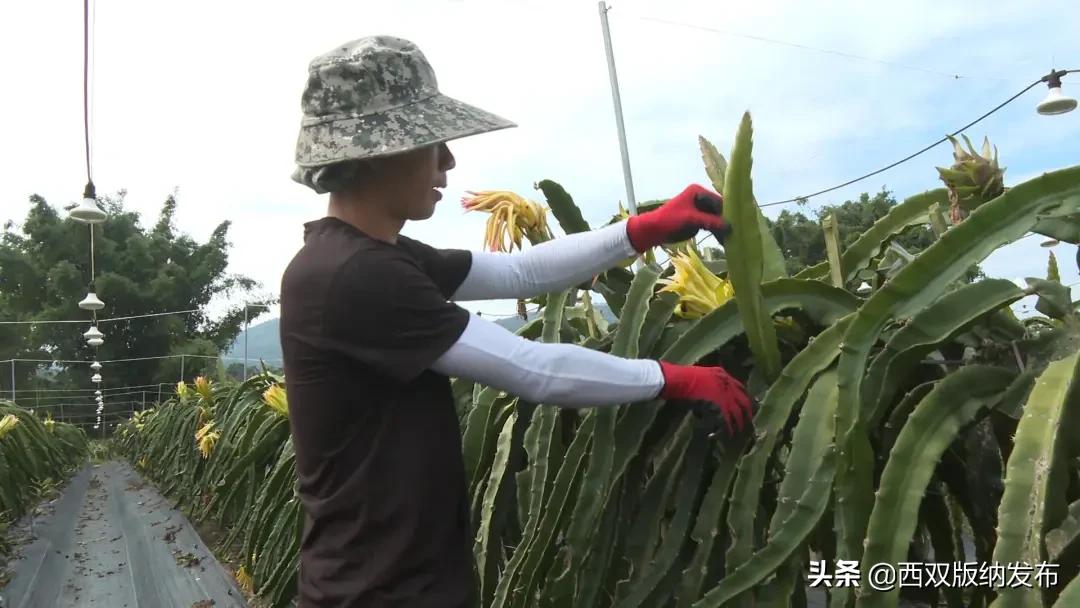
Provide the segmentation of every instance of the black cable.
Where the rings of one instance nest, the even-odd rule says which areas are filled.
[[[89,100],[88,86],[89,56],[89,0],[84,0],[84,81],[83,85],[84,103],[84,126],[87,176],[88,182],[92,183],[90,157],[89,116],[88,110]]]
[[[754,35],[746,34],[698,25],[645,16],[639,16],[642,20],[695,29],[729,36],[742,38],[832,55],[911,70],[949,78],[954,80],[969,79],[1004,81],[1004,79],[977,76],[973,77],[956,74],[951,74],[914,66],[838,51],[831,50]]]
[[[836,186],[807,195],[761,205],[763,207],[778,205],[805,200],[855,183],[883,172],[897,166],[914,158],[947,141],[949,137],[956,135],[981,121],[1025,93],[1031,88],[1043,81],[1040,79],[1030,84],[1018,93],[968,124],[947,136],[942,138],[918,151],[885,167]]]
[[[885,167],[838,185],[810,194],[760,205],[758,207],[766,207],[797,202],[803,202],[810,198],[842,188],[886,171],[912,159],[947,141],[949,137],[954,136],[983,120],[1013,101],[1038,84],[1049,81],[1055,75],[1059,77],[1066,74],[1080,72],[1080,69],[1053,71],[1049,74],[1036,80],[1008,99],[976,119],[950,134],[914,153]],[[696,242],[699,246],[709,235],[706,235]]]

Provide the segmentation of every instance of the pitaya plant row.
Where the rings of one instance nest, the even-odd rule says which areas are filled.
[[[526,401],[498,389],[454,379],[471,500],[480,604],[484,607],[631,607],[806,606],[810,560],[854,562],[863,574],[876,562],[1057,563],[1057,587],[905,588],[908,599],[962,606],[1080,606],[1080,475],[1075,434],[1080,403],[1080,315],[1052,260],[1046,278],[1031,278],[1026,289],[1001,278],[966,282],[966,270],[1031,230],[1071,244],[1080,243],[1080,166],[1055,171],[1006,189],[994,155],[955,145],[955,163],[938,171],[946,186],[910,196],[845,248],[826,221],[829,260],[788,277],[785,261],[754,199],[751,177],[752,127],[747,115],[740,124],[729,162],[704,137],[699,141],[707,177],[725,200],[725,213],[735,228],[721,255],[688,242],[647,254],[638,268],[630,260],[587,283],[535,299],[543,312],[517,331],[527,339],[578,344],[624,357],[723,365],[743,379],[759,403],[752,434],[710,437],[711,428],[686,405],[656,401],[582,410]],[[198,386],[123,425],[116,438],[125,454],[198,518],[212,519],[231,532],[220,549],[240,562],[240,583],[275,606],[287,606],[294,595],[300,508],[294,493],[295,471],[281,377],[263,373],[235,387]],[[592,229],[562,186],[545,179],[537,184],[547,208],[511,192],[472,192],[465,206],[491,214],[484,243],[503,250],[556,238],[554,223],[567,235]],[[831,607],[898,605],[898,591],[875,592],[863,581],[859,587],[826,587]],[[931,225],[938,240],[916,256],[901,255],[889,244],[910,227]],[[1009,307],[1032,294],[1040,315],[1019,321]],[[610,324],[592,304],[599,296],[618,317]]]
[[[484,606],[685,607],[805,605],[809,560],[856,562],[864,575],[873,564],[909,562],[1057,563],[1058,586],[1050,588],[903,589],[910,600],[947,601],[951,606],[1066,605],[1079,593],[1080,475],[1072,433],[1080,405],[1080,318],[1052,258],[1047,278],[1030,279],[1027,289],[997,278],[965,283],[965,271],[1031,230],[1073,245],[1080,241],[1080,167],[1060,170],[1006,189],[995,151],[985,142],[981,153],[953,138],[954,164],[937,169],[945,187],[914,194],[842,251],[833,225],[823,225],[830,258],[791,277],[752,193],[751,122],[747,114],[739,127],[729,162],[703,137],[700,143],[707,176],[725,200],[725,216],[735,226],[721,257],[699,253],[691,241],[667,248],[671,264],[613,268],[588,285],[538,298],[543,314],[519,330],[531,339],[577,343],[621,356],[722,365],[740,374],[760,402],[752,437],[710,439],[692,410],[656,401],[578,412],[529,402],[488,387],[457,380],[476,535],[476,554]],[[554,181],[536,185],[566,234],[590,229],[569,195]],[[830,606],[896,606],[900,589],[876,593],[863,578],[858,587],[828,587]],[[917,256],[897,257],[889,242],[911,227],[929,225],[939,240]],[[1037,295],[1040,316],[1020,322],[1009,307],[1025,296]],[[604,298],[619,318],[609,325],[591,307],[590,290]],[[504,206],[535,204],[513,193],[503,192]],[[861,298],[853,287],[868,276],[873,288]],[[487,232],[530,230],[491,222]],[[481,192],[496,213],[492,192]]]

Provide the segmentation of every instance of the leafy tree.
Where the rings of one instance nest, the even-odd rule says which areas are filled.
[[[898,203],[891,193],[883,189],[876,194],[862,193],[857,200],[823,206],[814,210],[812,219],[800,211],[783,210],[774,221],[767,218],[767,223],[785,258],[789,274],[793,275],[806,267],[813,266],[826,260],[827,254],[821,221],[832,213],[836,216],[842,251],[852,244],[877,221],[888,213]],[[934,243],[936,239],[932,230],[925,226],[916,226],[909,229],[896,239],[897,243],[912,254],[920,252]],[[969,271],[967,279],[971,281],[983,275],[976,265]]]
[[[182,377],[190,383],[198,373],[224,378],[225,372],[216,359],[240,333],[244,318],[244,301],[271,305],[275,300],[254,294],[261,286],[249,277],[226,273],[229,243],[227,237],[230,221],[219,224],[204,244],[177,232],[173,222],[177,204],[175,196],[168,196],[154,226],[144,229],[137,213],[124,209],[125,190],[113,197],[103,196],[98,204],[110,215],[105,223],[92,226],[96,263],[92,287],[107,306],[96,315],[101,319],[188,310],[195,312],[98,323],[98,329],[105,334],[103,346],[90,347],[82,335],[91,326],[90,313],[77,307],[91,286],[90,227],[72,220],[36,195],[30,197],[30,208],[21,227],[9,220],[0,239],[0,312],[5,320],[37,321],[87,318],[87,323],[28,325],[0,325],[0,359],[18,358],[78,361],[129,359],[185,354],[186,358],[158,358],[102,364],[103,388],[176,382]],[[15,382],[19,388],[48,384],[54,387],[89,388],[92,372],[87,364],[66,362],[53,365],[24,363],[17,366]],[[234,302],[220,319],[211,319],[206,308],[221,297]],[[4,373],[0,385],[11,385],[10,373]],[[251,309],[253,315],[264,309]]]

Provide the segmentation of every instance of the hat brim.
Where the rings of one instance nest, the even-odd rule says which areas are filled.
[[[313,167],[337,162],[386,156],[469,136],[518,126],[509,120],[442,94],[437,94],[426,99],[383,112],[302,127],[297,142],[295,160],[299,167]]]

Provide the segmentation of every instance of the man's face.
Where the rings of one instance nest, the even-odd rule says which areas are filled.
[[[442,193],[436,189],[447,186],[447,172],[455,167],[455,160],[447,145],[443,143],[429,146],[383,159],[378,171],[380,184],[392,206],[389,211],[402,220],[420,220],[430,218],[433,214],[436,203],[442,198]]]

